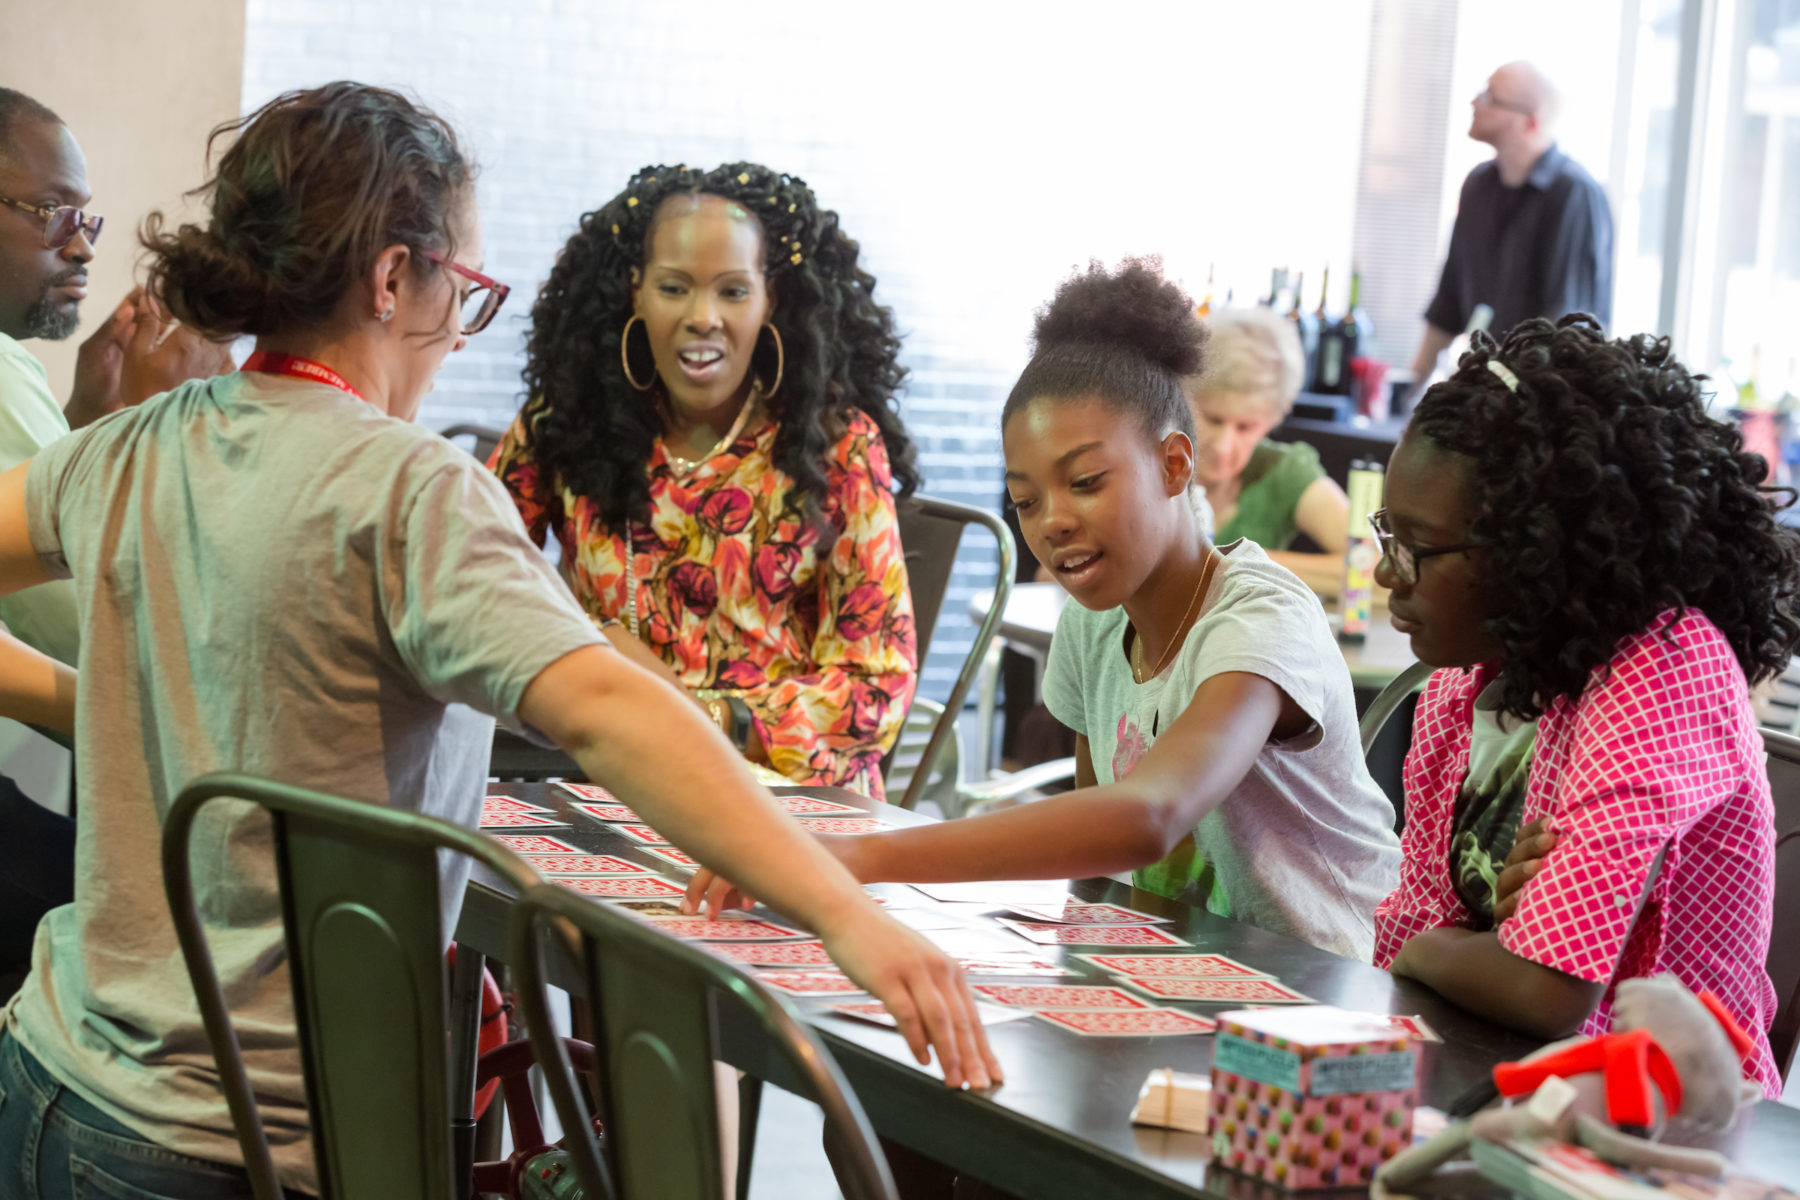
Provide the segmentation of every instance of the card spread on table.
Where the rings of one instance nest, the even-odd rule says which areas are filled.
[[[496,795],[483,797],[482,812],[508,812],[541,813],[552,811],[548,809],[533,805],[513,797]]]
[[[898,828],[892,823],[865,816],[856,817],[842,816],[817,817],[812,816],[796,817],[796,823],[808,832],[830,834],[865,834]]]
[[[850,805],[811,796],[792,795],[776,796],[777,804],[787,813],[798,816],[822,816],[838,814],[846,815],[867,816],[865,810]]]
[[[835,965],[819,940],[777,942],[704,942],[701,947],[719,957],[745,965],[800,968],[831,967]]]
[[[647,852],[686,870],[695,870],[699,867],[699,863],[684,851],[668,846],[651,846],[646,848]]]
[[[756,976],[762,983],[776,990],[798,996],[815,996],[859,994],[864,990],[848,977],[837,971],[759,971]]]
[[[1124,983],[1151,996],[1173,1000],[1224,1003],[1267,1004],[1311,1004],[1312,999],[1272,979],[1201,979],[1124,977]]]
[[[665,897],[678,900],[685,892],[679,885],[653,875],[629,876],[555,876],[552,881],[558,885],[583,894],[603,898]]]
[[[591,854],[559,855],[542,854],[529,856],[526,862],[542,874],[551,876],[564,875],[644,875],[652,873],[650,869],[616,856]]]
[[[1157,927],[1141,925],[1121,926],[1085,926],[1016,921],[999,917],[999,923],[1031,941],[1041,944],[1143,946],[1177,947],[1186,945],[1181,939]]]
[[[796,939],[808,938],[807,934],[762,920],[725,918],[709,919],[697,916],[649,918],[645,922],[674,936],[687,940],[712,941],[750,941]]]
[[[1170,919],[1112,904],[1072,902],[1064,905],[1007,904],[1007,910],[1029,921],[1073,925],[1141,925],[1170,923]]]
[[[484,809],[480,817],[480,828],[553,827],[567,827],[567,822],[550,819],[536,813],[505,811],[492,811]]]
[[[1259,971],[1225,956],[1213,954],[1138,955],[1084,954],[1079,957],[1110,973],[1147,978],[1237,979],[1253,979],[1272,978],[1268,973]]]
[[[608,903],[617,908],[646,916],[661,916],[676,917],[683,916],[679,903],[670,900],[648,899],[631,899],[609,899]]]
[[[494,835],[493,839],[519,854],[582,854],[581,849],[557,838],[545,835]]]
[[[556,786],[570,793],[580,800],[604,804],[615,804],[619,801],[610,791],[597,785],[559,781]]]
[[[640,822],[641,818],[631,809],[624,805],[577,802],[571,806],[597,820],[610,823]]]
[[[1078,977],[1079,972],[1047,959],[1027,957],[993,956],[989,957],[960,957],[956,959],[966,975],[985,976],[1037,977]]]
[[[980,997],[1000,1004],[1042,1010],[1060,1009],[1079,1010],[1149,1010],[1157,1007],[1119,988],[1108,986],[1036,985],[976,983],[970,987]]]
[[[642,844],[659,846],[668,844],[666,839],[653,828],[647,825],[635,824],[618,824],[614,826],[617,831]]]
[[[1039,1019],[1086,1036],[1158,1036],[1213,1033],[1217,1022],[1179,1010],[1163,1008],[1151,1008],[1146,1010],[1124,1011],[1038,1010],[1033,1014]]]

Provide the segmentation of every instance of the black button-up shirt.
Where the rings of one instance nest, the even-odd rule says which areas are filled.
[[[1465,181],[1438,292],[1424,315],[1431,325],[1454,334],[1464,330],[1476,306],[1485,303],[1495,311],[1488,331],[1498,338],[1523,319],[1541,315],[1553,320],[1571,312],[1588,312],[1610,327],[1614,255],[1612,218],[1605,193],[1585,169],[1553,146],[1539,158],[1521,187],[1504,186],[1494,160],[1474,168]]]

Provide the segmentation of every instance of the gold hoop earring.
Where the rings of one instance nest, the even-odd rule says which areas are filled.
[[[764,326],[774,337],[777,349],[777,370],[774,383],[765,390],[764,395],[765,399],[773,396],[778,390],[783,378],[785,365],[783,343],[778,329],[771,323],[765,322]]]
[[[650,390],[654,385],[654,378],[651,383],[641,384],[633,377],[629,363],[628,347],[630,330],[633,324],[644,320],[641,316],[634,314],[627,322],[621,337],[621,358],[623,373],[629,384],[636,390],[642,392]]]

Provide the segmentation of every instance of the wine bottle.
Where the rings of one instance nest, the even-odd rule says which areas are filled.
[[[1357,354],[1359,332],[1355,316],[1360,277],[1353,273],[1351,304],[1341,319],[1334,322],[1325,317],[1326,306],[1323,294],[1319,310],[1320,321],[1318,361],[1312,391],[1323,394],[1347,395],[1351,390],[1352,379],[1350,364]]]
[[[1304,273],[1297,273],[1291,305],[1286,315],[1293,323],[1301,343],[1303,360],[1302,381],[1310,379],[1314,373],[1318,344],[1318,324],[1315,318],[1305,312],[1302,303]]]

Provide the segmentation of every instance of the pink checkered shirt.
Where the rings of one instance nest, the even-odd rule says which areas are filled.
[[[1703,614],[1691,611],[1678,620],[1667,611],[1643,633],[1621,643],[1607,674],[1597,673],[1579,700],[1559,699],[1540,718],[1522,823],[1550,814],[1561,833],[1541,872],[1524,885],[1516,913],[1497,930],[1501,946],[1512,954],[1609,988],[1581,1032],[1608,1032],[1615,980],[1671,972],[1696,992],[1712,991],[1757,1042],[1745,1071],[1773,1098],[1781,1089],[1766,1035],[1778,1003],[1765,967],[1771,935],[1773,895],[1773,814],[1763,748],[1740,667],[1725,637]],[[1405,940],[1428,928],[1469,922],[1452,884],[1450,844],[1453,810],[1468,770],[1475,698],[1495,676],[1490,668],[1435,672],[1418,706],[1404,777],[1406,803],[1401,882],[1376,911],[1376,965],[1388,967]],[[1662,871],[1635,925],[1633,913],[1657,852],[1669,845]]]

